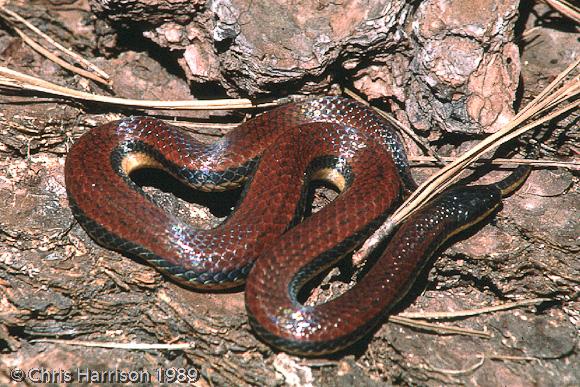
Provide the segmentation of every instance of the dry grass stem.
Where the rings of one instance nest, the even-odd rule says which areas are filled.
[[[409,326],[415,328],[439,333],[444,334],[455,334],[471,336],[483,338],[490,338],[491,334],[486,331],[481,331],[464,328],[430,323],[422,321],[419,321],[399,316],[389,316],[388,321],[402,325]]]
[[[465,369],[457,370],[438,368],[433,366],[429,363],[428,370],[442,374],[447,375],[454,376],[467,375],[472,373],[483,365],[485,361],[485,356],[475,356],[478,360],[474,365],[469,367]]]
[[[577,108],[580,104],[578,100],[570,102],[557,110],[547,113],[567,100],[571,100],[579,94],[580,88],[580,76],[577,74],[557,90],[553,91],[562,81],[578,68],[580,59],[578,59],[565,70],[544,90],[516,115],[514,119],[497,132],[489,136],[452,163],[443,168],[426,180],[380,228],[367,240],[353,258],[357,262],[364,260],[373,249],[383,238],[391,233],[394,228],[410,215],[415,212],[457,180],[460,176],[460,172],[479,158],[485,153],[562,114]],[[526,126],[521,126],[525,121],[538,116],[542,116]]]
[[[70,57],[86,69],[98,74],[98,76],[92,74],[91,79],[97,78],[99,83],[110,84],[110,76],[104,71],[73,51],[63,46],[44,33],[39,29],[30,23],[15,12],[8,9],[3,6],[0,6],[0,17],[2,15],[7,22],[13,25],[17,23],[20,23],[39,36],[62,53]],[[31,37],[24,41],[30,45],[30,41],[34,41]],[[70,71],[78,72],[80,69],[72,66],[74,69]],[[21,32],[23,35],[22,31],[18,34],[22,37]],[[37,43],[37,46],[43,46]],[[56,62],[60,65],[62,63]],[[44,51],[48,51],[45,48]]]
[[[541,364],[541,359],[536,357],[522,356],[518,356],[498,355],[489,356],[490,361],[491,360],[508,361],[535,361]]]
[[[128,343],[108,342],[90,341],[70,340],[52,339],[37,339],[30,342],[51,343],[82,346],[87,347],[95,347],[116,349],[139,350],[184,350],[196,347],[194,343],[184,343],[168,344]]]
[[[512,309],[524,306],[534,305],[554,300],[547,298],[535,298],[531,299],[518,301],[493,306],[474,309],[450,312],[429,312],[407,313],[401,313],[396,316],[413,319],[427,319],[431,320],[435,319],[446,319],[461,318],[471,316],[480,315],[486,313],[492,313],[498,311]]]
[[[578,24],[580,24],[580,8],[564,0],[541,0],[545,3],[563,15],[573,20]]]
[[[64,68],[74,73],[76,73],[84,77],[105,85],[110,85],[110,82],[93,73],[83,69],[74,66],[70,64],[42,46],[33,40],[18,28],[13,26],[14,31],[21,37],[23,41],[36,51],[43,55],[50,60],[54,62]]]
[[[522,40],[528,44],[529,43],[533,40],[538,37],[541,30],[541,27],[532,27],[534,28],[527,29],[523,32],[521,36],[521,40]]]
[[[580,161],[569,161],[571,162],[537,159],[528,159],[514,158],[510,159],[502,158],[488,158],[482,157],[473,163],[483,164],[506,165],[530,165],[538,167],[549,167],[566,168],[572,170],[580,170]],[[417,164],[413,164],[414,167],[420,166],[433,167],[433,163],[440,162],[431,156],[409,156],[409,161]],[[458,157],[441,157],[442,161],[447,164],[456,161]]]
[[[224,110],[257,108],[270,107],[279,105],[279,102],[275,102],[255,103],[248,99],[226,99],[204,100],[165,101],[155,100],[145,100],[129,99],[105,96],[79,91],[54,84],[50,82],[0,66],[0,86],[33,91],[79,100],[139,108],[163,109],[172,110]]]

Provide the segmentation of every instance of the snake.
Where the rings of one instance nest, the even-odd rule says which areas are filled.
[[[394,127],[368,106],[345,97],[327,96],[286,104],[251,118],[213,143],[203,142],[177,127],[151,117],[133,116],[96,127],[86,132],[72,146],[65,161],[65,180],[68,199],[74,216],[90,237],[102,246],[145,261],[181,285],[196,289],[220,289],[237,287],[245,283],[245,303],[250,326],[258,337],[276,349],[306,356],[326,355],[349,347],[370,333],[407,293],[430,258],[450,237],[485,219],[499,208],[503,197],[515,190],[527,177],[530,168],[521,166],[502,181],[488,185],[452,187],[403,222],[372,266],[353,287],[334,299],[318,305],[307,305],[300,297],[300,291],[315,278],[355,249],[383,223],[404,198],[416,188],[402,141]],[[166,211],[130,177],[136,170],[152,168],[163,170],[194,189],[208,192],[241,189],[240,198],[230,215],[219,225],[209,230],[195,227]],[[309,189],[317,180],[333,186],[340,194],[317,213],[306,216]]]

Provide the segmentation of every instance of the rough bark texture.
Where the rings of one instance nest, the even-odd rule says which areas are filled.
[[[163,367],[194,367],[203,373],[199,385],[371,385],[388,384],[453,385],[579,385],[578,372],[578,205],[577,178],[565,170],[537,170],[519,192],[504,202],[504,210],[469,238],[440,253],[399,309],[407,311],[442,311],[470,309],[539,296],[556,300],[552,303],[443,322],[473,329],[488,329],[492,338],[434,334],[386,323],[356,347],[331,359],[309,360],[277,353],[255,339],[247,324],[242,291],[216,294],[193,292],[175,285],[149,267],[97,246],[76,223],[67,204],[63,174],[64,157],[71,143],[87,129],[121,116],[142,112],[35,97],[29,94],[2,91],[0,121],[0,265],[0,385],[10,382],[10,369],[92,370],[153,370]],[[523,66],[522,104],[536,94],[578,55],[577,36],[542,5],[534,9],[540,20],[524,6],[519,20],[521,32],[545,21],[536,44],[524,46],[520,60],[513,30],[518,15],[516,1],[479,2],[474,10],[471,1],[375,2],[311,2],[223,1],[92,1],[92,11],[86,1],[21,1],[13,1],[8,6],[60,41],[87,56],[114,76],[113,95],[153,99],[186,99],[192,96],[215,97],[223,88],[232,95],[279,95],[326,90],[332,84],[354,87],[369,98],[389,103],[397,115],[436,140],[441,154],[461,154],[471,142],[470,134],[491,130],[510,117],[521,61]],[[198,225],[211,226],[222,220],[235,198],[223,194],[216,198],[188,192],[161,175],[139,176],[146,185],[156,178],[155,188],[147,188],[165,208]],[[108,92],[63,70],[34,52],[4,25],[0,29],[0,64],[70,87],[103,93]],[[177,351],[137,351],[34,342],[52,338],[98,342],[195,343],[192,349]],[[577,145],[577,116],[571,116],[559,122],[545,138],[552,150],[541,156],[573,159]],[[356,271],[345,263],[313,291],[312,300],[325,300],[351,284]],[[185,116],[223,122],[224,114],[179,113]],[[315,206],[327,203],[328,191],[317,192]],[[499,179],[501,172],[484,176],[485,183]],[[457,148],[447,144],[450,138],[465,142]],[[430,171],[414,168],[415,175],[424,176]],[[174,61],[186,70],[191,85]],[[448,137],[445,131],[468,133]]]
[[[409,4],[405,1],[387,0],[334,2],[255,0],[217,0],[185,7],[182,2],[159,2],[163,6],[153,6],[154,1],[125,1],[113,2],[92,0],[93,9],[103,19],[122,26],[139,26],[145,36],[162,47],[179,50],[179,62],[190,80],[203,84],[209,82],[219,83],[232,95],[287,94],[301,92],[321,92],[334,83],[342,83],[347,79],[356,90],[371,99],[379,99],[388,103],[400,119],[423,131],[436,127],[449,132],[469,132],[494,131],[512,117],[512,107],[520,70],[518,47],[512,42],[519,1],[486,0],[477,4],[464,0],[430,0]],[[434,140],[439,134],[434,130],[430,135]]]

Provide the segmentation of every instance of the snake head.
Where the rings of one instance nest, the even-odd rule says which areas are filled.
[[[481,186],[473,186],[453,188],[443,193],[435,202],[433,206],[437,215],[443,218],[450,223],[451,229],[456,230],[453,234],[481,221],[498,208],[501,203],[502,194],[500,190],[492,185],[483,185]]]

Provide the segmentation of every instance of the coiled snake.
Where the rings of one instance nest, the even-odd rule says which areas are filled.
[[[256,333],[269,344],[290,352],[312,355],[333,352],[352,344],[372,329],[407,291],[432,253],[452,235],[486,217],[500,205],[502,196],[517,186],[527,175],[527,168],[519,168],[510,177],[497,184],[450,189],[405,222],[396,233],[381,256],[358,284],[340,296],[322,305],[306,306],[298,301],[298,292],[309,280],[355,248],[385,220],[404,194],[416,188],[401,141],[391,126],[367,107],[345,98],[325,97],[282,106],[248,121],[213,144],[201,143],[173,127],[153,118],[133,117],[103,125],[84,134],[72,147],[66,161],[65,172],[68,197],[75,216],[90,236],[103,246],[142,258],[180,283],[197,288],[221,288],[239,285],[247,278],[245,298],[250,322]],[[244,184],[242,197],[235,210],[224,223],[211,230],[198,230],[173,216],[155,204],[128,175],[140,168],[161,168],[197,189],[208,191],[231,189]],[[306,191],[309,182],[320,179],[330,181],[340,192],[339,197],[317,213],[303,220]]]

